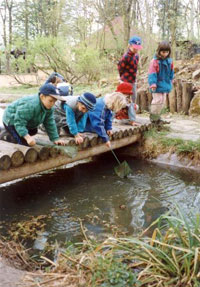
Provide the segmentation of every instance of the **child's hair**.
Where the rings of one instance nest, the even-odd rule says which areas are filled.
[[[168,51],[169,53],[167,57],[170,57],[171,52],[171,48],[169,43],[167,41],[163,41],[159,43],[156,53],[157,58],[160,58],[160,52],[163,51]]]
[[[117,112],[121,110],[121,109],[126,107],[127,105],[126,97],[121,93],[119,92],[113,92],[113,93],[105,95],[105,103],[108,109],[113,110],[111,111]]]

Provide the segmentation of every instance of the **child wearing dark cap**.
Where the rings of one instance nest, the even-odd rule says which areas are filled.
[[[59,137],[56,126],[53,114],[53,107],[57,99],[64,101],[66,98],[61,96],[59,91],[54,85],[50,84],[44,84],[39,90],[38,95],[28,96],[19,99],[15,101],[8,106],[4,112],[3,117],[3,123],[8,133],[8,141],[19,144],[29,146],[33,146],[37,143],[33,137],[37,132],[38,126],[43,123],[50,140],[56,144],[65,145],[64,141],[59,139]]]
[[[54,115],[57,127],[59,133],[61,128],[65,131],[66,134],[74,135],[76,144],[81,144],[83,141],[83,137],[80,133],[84,132],[85,127],[87,118],[87,113],[88,111],[92,111],[95,107],[96,103],[96,97],[92,94],[88,92],[84,92],[81,96],[67,96],[65,100],[66,101],[58,101],[55,106]]]
[[[139,59],[138,51],[142,49],[141,42],[141,38],[137,36],[134,36],[129,39],[128,51],[122,56],[118,63],[118,69],[120,77],[120,81],[123,82],[127,82],[131,84],[132,86],[132,100],[134,104],[136,101],[137,96],[136,87],[136,77]],[[137,125],[137,123],[135,123],[136,115],[135,111],[133,111],[133,118],[132,125]]]
[[[135,125],[137,124],[135,121],[135,113],[138,109],[139,108],[138,105],[132,102],[132,97],[133,93],[132,88],[132,84],[131,84],[127,82],[122,82],[124,83],[120,83],[117,87],[116,92],[120,92],[121,93],[126,97],[127,105],[127,106],[115,114],[115,119],[119,120],[120,123],[127,123],[131,125]]]
[[[66,82],[65,77],[60,74],[56,72],[53,72],[48,78],[45,82],[45,84],[50,83],[51,83],[56,86],[60,90],[60,94],[63,96],[69,96],[73,95],[73,86]]]

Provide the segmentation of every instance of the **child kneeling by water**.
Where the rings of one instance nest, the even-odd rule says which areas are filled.
[[[115,122],[118,122],[122,124],[129,124],[135,126],[135,125],[139,125],[139,123],[135,122],[135,115],[137,110],[138,112],[139,106],[135,103],[134,103],[132,98],[133,94],[133,89],[132,84],[127,82],[122,82],[124,83],[120,83],[117,87],[116,92],[120,92],[121,93],[126,97],[127,105],[127,106],[115,114]]]
[[[118,92],[113,92],[115,93],[108,94],[103,97],[97,99],[97,103],[95,108],[94,110],[89,112],[88,115],[87,122],[85,130],[87,132],[93,132],[98,134],[98,136],[102,138],[103,142],[105,142],[106,146],[109,148],[111,147],[110,138],[108,137],[112,136],[112,124],[113,112],[116,113],[127,106],[126,96],[125,98],[123,94],[122,94]]]
[[[62,101],[58,101],[55,106],[54,114],[57,127],[59,132],[60,132],[61,127],[64,131],[65,133],[66,134],[74,136],[76,144],[81,144],[83,141],[83,137],[80,133],[84,132],[85,127],[87,118],[87,112],[89,111],[93,111],[95,107],[96,103],[96,97],[92,94],[88,92],[84,92],[81,96],[68,96],[64,97],[66,98],[64,102]]]
[[[18,144],[29,146],[34,146],[36,143],[35,139],[31,136],[36,135],[38,126],[43,123],[50,140],[55,144],[65,145],[64,141],[59,139],[59,137],[53,113],[53,107],[57,99],[64,100],[66,98],[61,96],[59,91],[54,85],[50,84],[44,84],[40,89],[38,95],[28,96],[19,99],[8,105],[3,115],[3,123],[8,133],[7,140]]]

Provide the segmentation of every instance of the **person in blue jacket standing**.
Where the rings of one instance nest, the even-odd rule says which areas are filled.
[[[97,99],[96,107],[93,111],[89,111],[85,129],[86,132],[93,132],[98,134],[98,136],[102,138],[103,142],[105,142],[108,148],[110,148],[111,147],[110,138],[109,138],[112,134],[112,124],[113,112],[115,113],[119,112],[122,108],[125,108],[128,104],[124,95],[118,92],[113,92],[115,93],[105,95],[105,96]]]
[[[174,76],[173,60],[170,57],[171,52],[171,48],[168,42],[162,41],[158,46],[156,54],[150,63],[148,75],[148,81],[151,93],[152,93],[152,101],[150,111],[150,120],[157,123],[162,122],[160,116],[166,104],[166,98],[167,94],[171,91],[173,86],[172,84]]]

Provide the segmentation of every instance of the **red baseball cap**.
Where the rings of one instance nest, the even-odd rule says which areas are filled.
[[[120,83],[117,87],[116,92],[119,92],[125,94],[129,94],[129,95],[133,94],[133,87],[131,83],[127,82],[122,82],[124,83]]]

